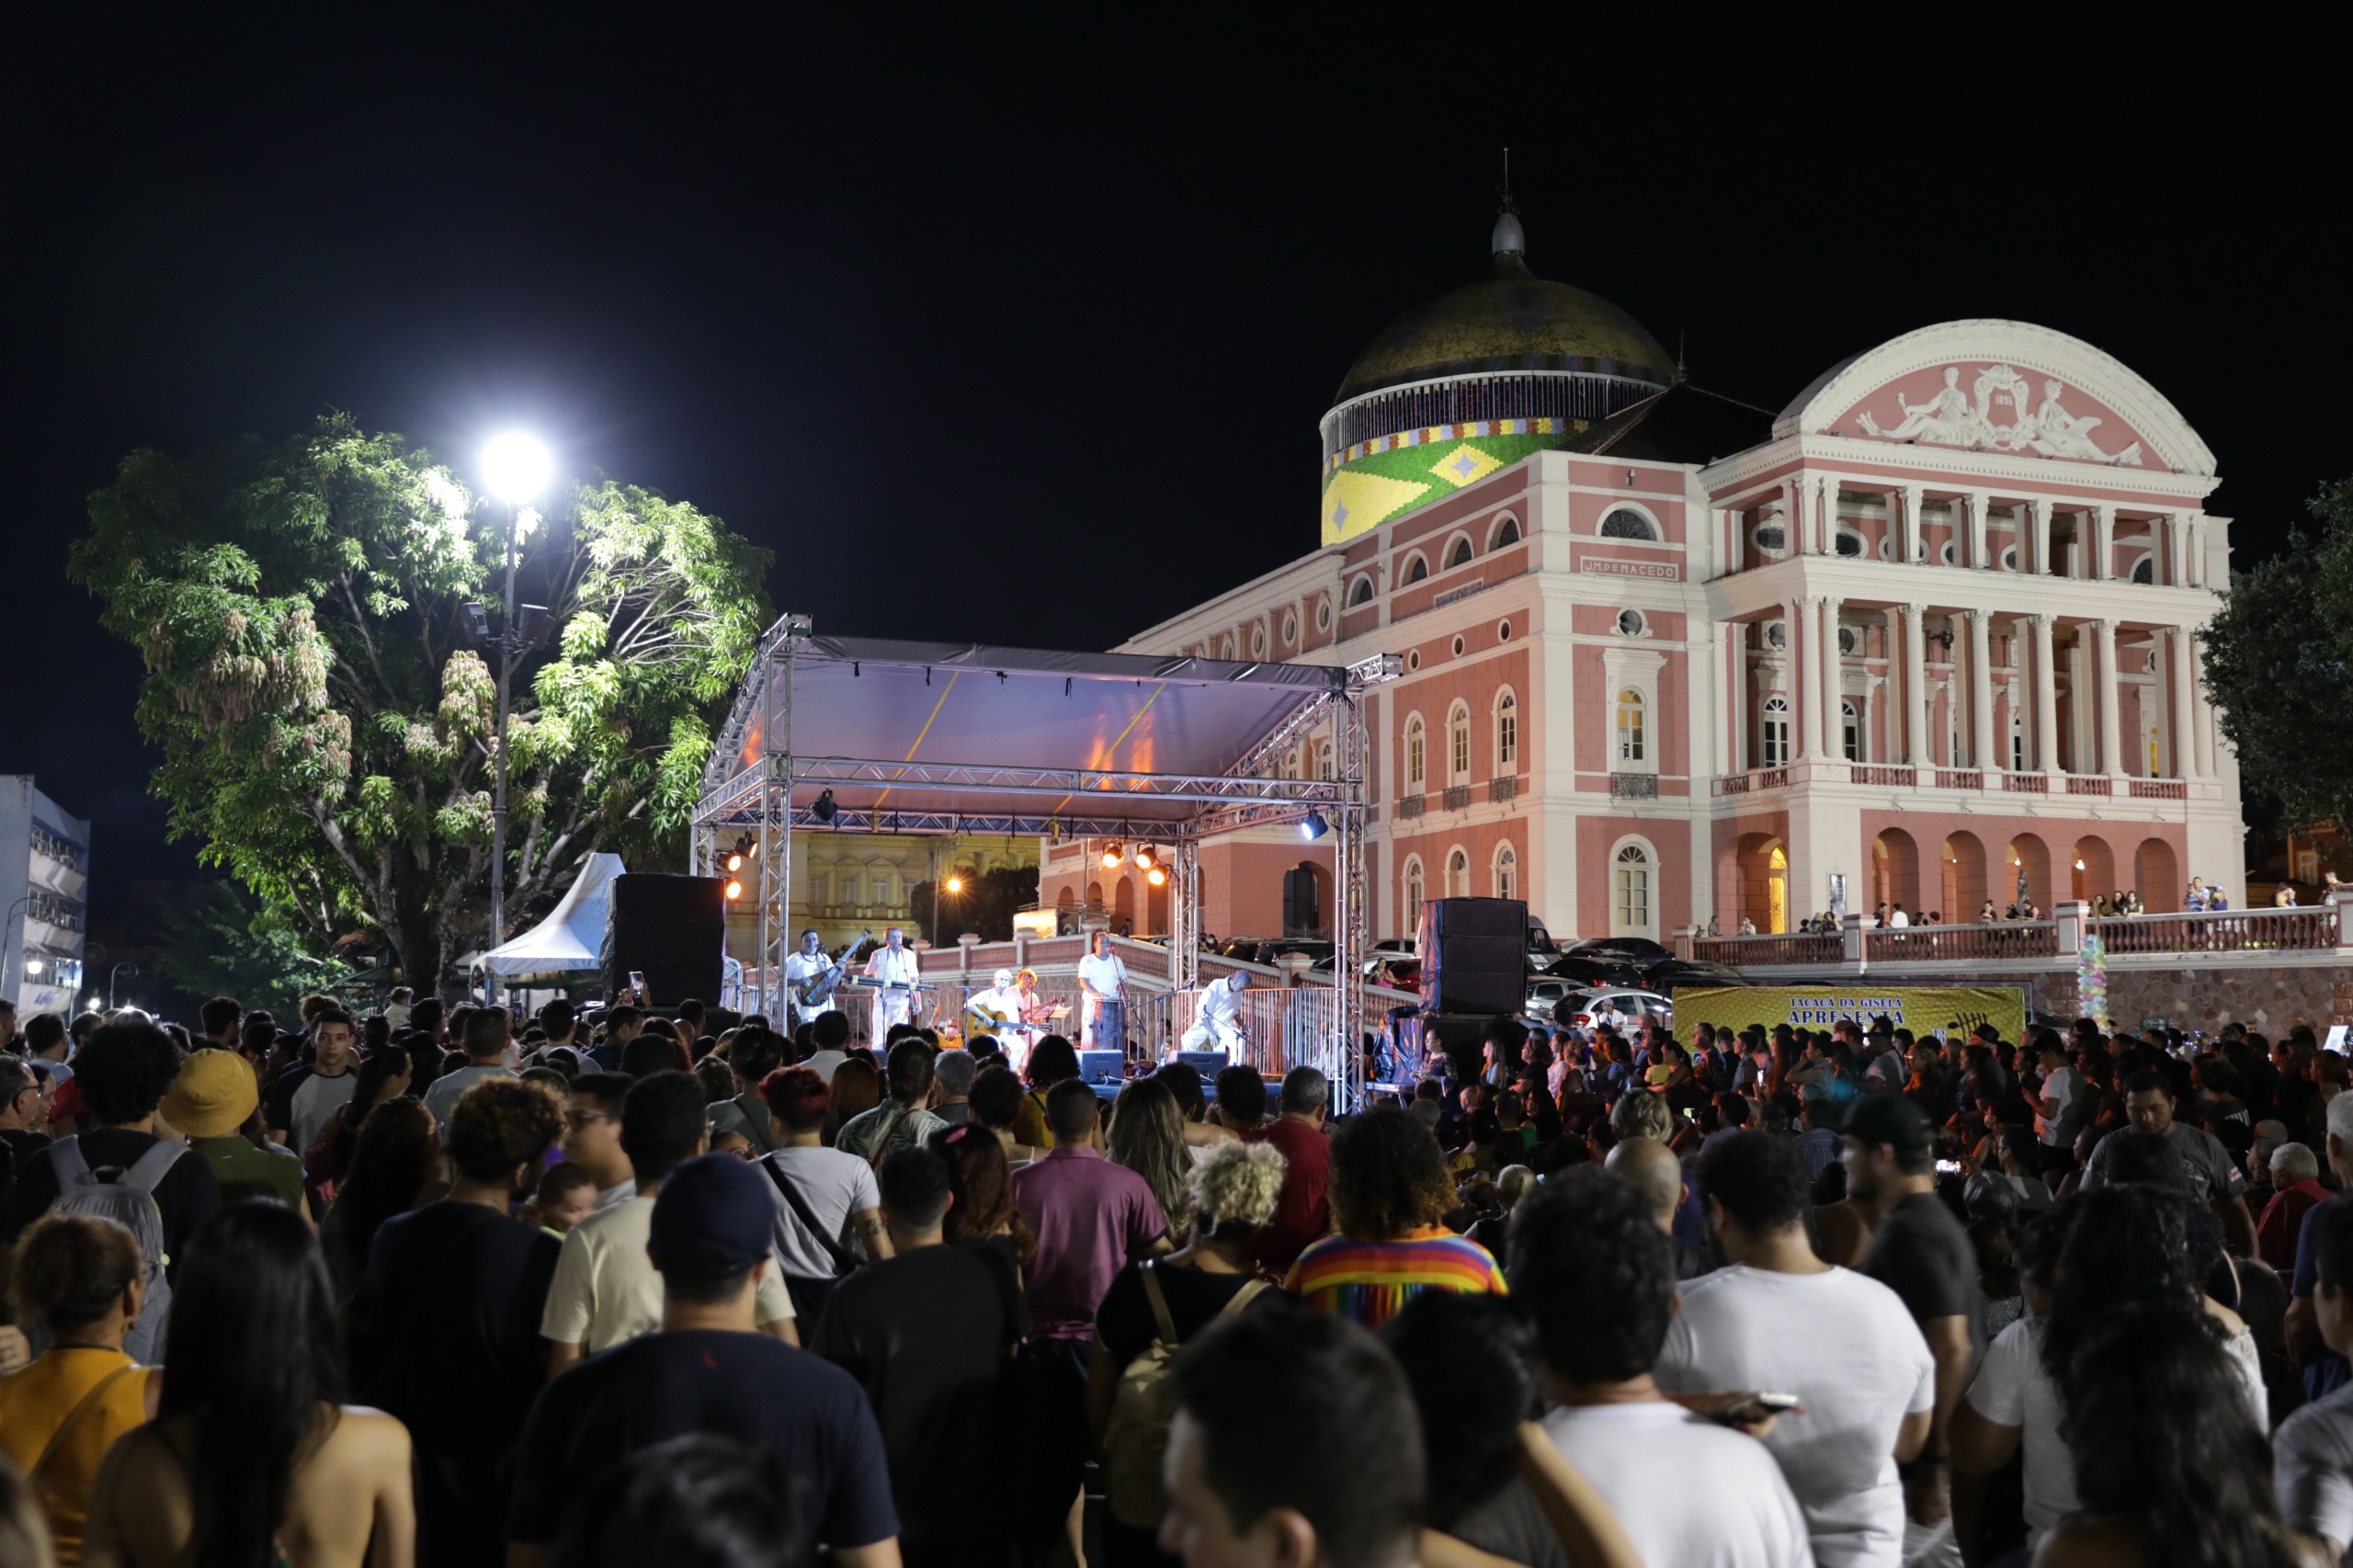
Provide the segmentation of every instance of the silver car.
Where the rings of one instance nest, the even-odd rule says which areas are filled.
[[[1662,1026],[1672,1028],[1674,1010],[1670,997],[1649,990],[1616,987],[1574,989],[1566,999],[1571,1005],[1563,1011],[1570,1028],[1591,1028],[1602,1022],[1613,1023],[1621,1029],[1631,1029],[1644,1015],[1654,1016]]]

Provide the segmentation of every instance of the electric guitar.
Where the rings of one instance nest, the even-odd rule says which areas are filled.
[[[824,1004],[844,977],[848,958],[871,934],[870,929],[861,931],[859,937],[845,947],[840,955],[833,960],[831,968],[806,984],[801,994],[801,1006],[805,1009],[815,1009]]]

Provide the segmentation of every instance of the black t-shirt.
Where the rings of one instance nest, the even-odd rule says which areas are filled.
[[[593,1357],[548,1385],[532,1408],[520,1446],[506,1534],[511,1542],[553,1543],[575,1499],[625,1457],[679,1436],[704,1431],[728,1437],[777,1453],[800,1482],[804,1554],[821,1541],[838,1548],[872,1545],[897,1533],[889,1471],[876,1420],[858,1382],[826,1360],[762,1334],[699,1330],[653,1333]]]
[[[1180,1344],[1190,1344],[1254,1277],[1246,1274],[1215,1274],[1195,1267],[1175,1267],[1157,1261],[1151,1266],[1157,1278]],[[1096,1325],[1117,1371],[1150,1346],[1159,1331],[1142,1278],[1142,1263],[1131,1263],[1116,1275],[1097,1310]],[[1261,1291],[1251,1306],[1282,1296],[1281,1290]]]
[[[1006,1381],[1011,1350],[1029,1327],[1010,1242],[994,1237],[983,1242],[918,1247],[859,1270],[842,1281],[812,1335],[811,1348],[848,1373],[865,1391],[878,1417],[901,1516],[903,1547],[974,1545],[1006,1528],[1004,1483],[985,1459],[1018,1438],[1007,1429]]]
[[[0,1144],[4,1144],[9,1155],[12,1167],[20,1166],[28,1160],[51,1145],[51,1140],[47,1134],[33,1129],[0,1130]]]
[[[192,1150],[185,1150],[165,1173],[153,1192],[163,1224],[168,1275],[175,1278],[190,1235],[222,1206],[218,1183],[208,1163]],[[46,1211],[59,1194],[56,1168],[52,1158],[36,1155],[20,1166],[5,1221],[0,1221],[0,1240],[12,1244],[32,1221]],[[79,1135],[79,1146],[85,1163],[95,1171],[115,1166],[126,1171],[160,1140],[150,1134],[120,1128],[98,1128]]]
[[[1917,1193],[1898,1204],[1878,1225],[1861,1271],[1895,1290],[1917,1323],[1961,1315],[1968,1324],[1973,1358],[1984,1351],[1983,1302],[1975,1256],[1965,1231],[1945,1204],[1932,1194]]]
[[[383,1222],[373,1240],[368,1270],[355,1306],[351,1365],[358,1396],[400,1418],[412,1433],[420,1458],[419,1541],[429,1562],[497,1568],[505,1557],[504,1523],[516,1443],[545,1378],[546,1344],[538,1332],[561,1245],[552,1235],[474,1203],[444,1200]]]

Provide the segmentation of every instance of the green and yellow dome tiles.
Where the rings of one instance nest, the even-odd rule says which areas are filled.
[[[1328,471],[1324,479],[1321,540],[1326,545],[1341,542],[1541,450],[1560,446],[1587,425],[1585,421],[1529,419],[1480,422],[1490,426],[1550,425],[1551,430],[1424,440],[1372,452]]]

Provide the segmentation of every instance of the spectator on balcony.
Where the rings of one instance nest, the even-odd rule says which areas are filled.
[[[1979,924],[1997,924],[2001,918],[1994,901],[1989,897],[1983,902],[1977,918]]]
[[[1873,929],[1885,929],[1889,923],[1889,904],[1882,901],[1875,908],[1872,922]]]
[[[1758,934],[1754,921],[1748,915],[1744,915],[1739,922],[1738,935],[1742,937],[1751,937]]]
[[[1885,922],[1890,928],[1898,929],[1907,928],[1911,923],[1910,917],[1901,901],[1894,901]]]

